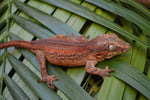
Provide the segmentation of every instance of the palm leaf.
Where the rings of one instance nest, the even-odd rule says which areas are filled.
[[[50,0],[40,0],[43,2],[47,2],[45,3],[51,4],[64,9],[68,11],[72,12],[79,15],[92,21],[99,24],[109,28],[130,39],[135,40],[148,46],[149,45],[137,37],[131,34],[127,31],[123,29],[118,25],[106,19],[105,18],[94,13],[88,9],[85,8],[81,6],[69,1],[57,0],[54,1]]]
[[[17,100],[29,100],[28,96],[23,92],[11,78],[6,74],[4,74],[4,80],[9,90],[13,96],[14,99]]]
[[[144,42],[139,38],[131,34],[126,30],[121,27],[115,23],[99,15],[84,7],[74,3],[70,1],[56,0],[40,0],[46,4],[55,5],[51,7],[54,11],[55,7],[56,6],[64,9],[68,11],[57,8],[56,11],[58,15],[57,16],[54,12],[53,16],[50,15],[38,10],[37,9],[15,0],[13,1],[18,8],[22,11],[26,13],[29,17],[23,14],[18,12],[11,17],[13,21],[19,25],[19,27],[15,24],[11,24],[10,34],[9,35],[11,39],[20,39],[15,35],[11,33],[11,31],[16,34],[21,36],[23,33],[27,35],[30,33],[32,34],[30,38],[31,40],[33,36],[40,38],[47,38],[55,35],[56,34],[64,34],[69,36],[74,32],[77,36],[81,35],[77,32],[82,28],[74,30],[67,26],[64,22],[68,23],[67,22],[71,15],[72,12],[87,19],[93,21],[92,26],[93,27],[101,28],[104,32],[108,31],[107,27],[123,35],[130,39],[138,41],[148,46],[148,44]],[[98,67],[103,67],[106,65],[108,65],[116,70],[112,75],[119,79],[108,77],[104,80],[104,84],[98,93],[98,99],[100,98],[106,100],[106,99],[117,100],[128,97],[130,97],[126,94],[130,93],[131,98],[131,93],[126,90],[134,91],[129,88],[125,88],[125,83],[129,84],[129,85],[137,90],[149,99],[150,87],[149,89],[150,82],[148,78],[136,69],[126,62],[128,62],[135,66],[140,66],[137,68],[142,71],[144,67],[146,60],[146,51],[142,52],[141,47],[146,49],[146,47],[142,45],[138,45],[139,49],[135,46],[138,46],[134,44],[133,47],[134,47],[130,53],[134,59],[130,59],[125,56],[129,54],[121,55],[121,59],[117,57],[99,64],[98,63]],[[54,99],[52,98],[62,99],[60,98],[66,99],[66,98],[59,95],[55,92],[48,88],[45,83],[38,84],[35,79],[39,78],[35,74],[40,71],[40,68],[36,58],[33,54],[26,50],[16,48],[21,52],[17,54],[11,53],[17,57],[15,57],[8,53],[8,58],[12,66],[27,85],[33,92],[36,96],[42,99]],[[59,81],[54,82],[55,86],[69,99],[73,100],[86,99],[92,99],[79,85],[59,67],[48,64],[48,71],[50,75],[55,74],[59,80]],[[97,36],[99,31],[92,36],[91,31],[88,31],[91,26],[83,27],[87,30],[80,31],[84,33],[87,31],[91,38]],[[63,14],[68,16],[61,20],[61,16],[59,19],[59,20],[54,17],[59,17],[59,14]],[[19,56],[24,55],[24,62],[20,62],[17,58],[23,59]],[[109,3],[111,6],[118,5],[114,3],[104,1],[105,3]],[[146,30],[141,27],[142,23],[137,23],[133,21],[133,23],[138,24],[141,29]],[[5,25],[6,24],[0,24],[0,29],[3,30]],[[9,85],[12,89],[13,83],[10,79]],[[35,2],[34,0],[33,4],[43,4],[40,2]],[[4,80],[9,79],[5,73]],[[5,31],[0,35],[5,37]],[[106,26],[104,27],[100,26],[94,23],[102,24],[100,25]],[[84,68],[80,72],[85,74]],[[86,21],[86,19],[81,18],[84,20],[82,26]],[[134,92],[133,97],[136,97],[136,93]],[[31,65],[25,64],[27,63],[26,59]],[[141,63],[137,65],[135,62],[141,62]],[[137,60],[141,57],[142,55],[142,60]],[[5,89],[2,93],[6,94]],[[93,5],[93,11],[96,7]],[[125,9],[123,7],[119,6],[121,9]],[[91,4],[85,3],[87,6]],[[31,69],[33,64],[33,68],[36,70]],[[18,33],[15,32],[17,28]],[[139,57],[136,56],[138,52]],[[117,88],[121,90],[121,91],[115,89]],[[22,26],[23,29],[19,30]],[[116,9],[113,6],[112,9]],[[100,11],[98,8],[96,11]],[[123,17],[123,14],[119,15]],[[0,40],[3,40],[2,36]],[[117,91],[114,95],[114,91]],[[29,98],[33,98],[30,95]],[[111,13],[106,12],[110,15]],[[9,51],[12,52],[11,48]],[[32,5],[30,2],[28,4]],[[128,25],[124,24],[126,28],[126,26]],[[112,89],[109,91],[110,87]],[[139,21],[140,19],[136,19]],[[30,66],[29,68],[26,66]],[[119,80],[125,81],[123,82]],[[71,16],[74,17],[75,15]],[[29,33],[25,32],[28,31]],[[24,93],[27,94],[27,92]],[[99,4],[94,4],[97,5]]]
[[[27,81],[28,86],[35,91],[36,95],[38,95],[41,99],[48,100],[53,100],[57,99],[60,100],[62,99],[58,96],[57,95],[53,90],[48,88],[48,87],[43,84],[38,84],[36,80],[32,80],[35,79],[39,78],[29,69],[22,63],[17,60],[16,58],[11,55],[9,55],[8,58],[11,64],[20,76],[26,83]]]
[[[116,77],[117,77],[122,80],[129,84],[133,87],[137,89],[139,89],[142,94],[144,93],[144,94],[148,99],[150,94],[150,91],[149,93],[150,88],[149,87],[150,83],[149,83],[150,81],[146,76],[139,71],[137,70],[133,67],[125,62],[121,60],[116,58],[115,60],[115,58],[111,60],[106,62],[107,63],[103,62],[99,64],[102,66],[107,66],[105,65],[112,66],[113,69],[115,69],[115,72],[111,74],[114,75]],[[144,85],[147,84],[147,86]],[[141,80],[142,78],[142,82]],[[136,82],[137,81],[139,82]],[[144,90],[145,89],[147,90]]]
[[[73,33],[77,35],[78,35],[80,34],[74,31],[70,28],[68,27],[63,23],[56,19],[52,16],[49,16],[48,14],[41,12],[38,10],[33,8],[33,7],[26,5],[25,4],[18,1],[14,1],[15,5],[24,12],[28,15],[31,16],[44,25],[45,25],[45,27],[49,28],[49,29],[57,34],[61,34],[59,33],[66,35],[70,35],[71,37],[71,33]],[[36,15],[38,16],[33,16]]]
[[[47,29],[32,21],[28,19],[25,19],[25,18],[14,15],[12,18],[17,24],[29,32],[35,36],[39,38],[43,38],[41,39],[47,38],[55,35],[53,34],[55,33],[53,33]]]
[[[8,7],[7,4],[1,7],[0,8],[0,16],[2,16],[4,12],[5,12]]]
[[[102,0],[91,0],[93,1],[89,0],[84,0],[98,6],[99,7],[100,7],[109,11],[125,18],[130,21],[134,23],[146,31],[150,33],[150,29],[149,25],[150,27],[150,22],[147,20],[146,20],[142,17],[133,11],[132,11],[117,4],[113,2],[109,1],[109,2]]]
[[[150,11],[145,7],[137,2],[136,2],[133,0],[119,0],[122,2],[130,5],[134,7],[140,11],[144,14],[148,16],[149,18],[150,16]]]

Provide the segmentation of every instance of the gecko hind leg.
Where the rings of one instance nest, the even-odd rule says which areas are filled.
[[[55,87],[53,83],[53,81],[59,80],[54,76],[56,75],[49,76],[46,68],[46,61],[43,51],[39,50],[32,50],[32,52],[36,54],[38,61],[40,64],[41,69],[41,73],[42,79],[37,79],[38,82],[46,82],[47,84],[50,88],[55,89]]]
[[[86,69],[86,72],[91,74],[98,75],[102,77],[103,77],[104,80],[105,76],[112,76],[108,73],[110,72],[113,72],[115,70],[113,69],[109,69],[109,68],[107,65],[105,69],[101,69],[94,66],[97,64],[97,61],[87,61],[85,69]]]

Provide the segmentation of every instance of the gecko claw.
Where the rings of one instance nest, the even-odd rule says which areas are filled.
[[[43,79],[39,79],[36,81],[41,82],[47,82],[48,87],[53,88],[51,89],[55,90],[55,85],[54,87],[53,81],[59,80],[54,76],[56,75],[49,76],[48,74],[48,76],[41,78]]]
[[[103,76],[102,76],[104,80],[105,76],[110,76],[112,75],[108,73],[111,72],[115,71],[113,70],[115,69],[109,69],[109,67],[107,65],[106,68],[104,70]]]

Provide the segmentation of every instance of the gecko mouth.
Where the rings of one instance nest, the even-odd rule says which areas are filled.
[[[122,51],[125,52],[129,51],[129,49],[125,49],[125,50]]]
[[[125,50],[122,51],[125,52],[126,52],[130,50],[130,45],[131,44],[127,43],[127,46]]]

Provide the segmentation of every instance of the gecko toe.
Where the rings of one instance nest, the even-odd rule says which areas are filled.
[[[48,74],[48,76],[41,78],[43,79],[39,79],[36,81],[41,82],[46,82],[48,86],[49,87],[53,89],[54,91],[55,89],[55,85],[54,87],[53,81],[59,80],[54,76],[56,75],[49,76]]]
[[[109,67],[107,65],[105,69],[104,68],[103,78],[104,80],[105,76],[109,76],[110,78],[111,74],[109,74],[109,72],[113,72],[115,70],[113,69],[109,69]]]
[[[47,82],[48,87],[49,87],[54,90],[55,90],[55,88],[54,84],[49,83]]]
[[[53,76],[47,76],[47,82],[48,86],[54,90],[55,88],[54,83],[53,85],[53,81],[59,80],[54,76],[56,75],[51,75]]]
[[[53,76],[50,76],[52,81],[55,81],[59,79],[54,76],[56,75],[51,75]]]
[[[113,69],[109,69],[109,72],[113,72],[115,70]]]

